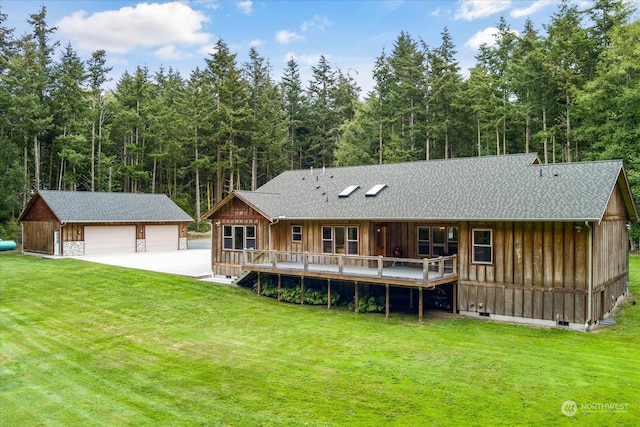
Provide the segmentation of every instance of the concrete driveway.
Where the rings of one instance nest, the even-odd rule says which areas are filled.
[[[186,276],[219,283],[230,283],[230,280],[223,277],[213,277],[211,265],[211,249],[190,249],[186,250],[161,252],[146,252],[123,254],[111,254],[78,256],[73,258],[80,260],[110,265],[165,273]]]

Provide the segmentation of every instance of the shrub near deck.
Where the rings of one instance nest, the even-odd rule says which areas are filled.
[[[4,426],[45,425],[375,425],[618,425],[634,425],[640,412],[640,374],[637,368],[640,361],[640,305],[626,306],[617,317],[617,325],[588,334],[569,331],[500,324],[474,319],[443,318],[416,323],[414,315],[385,320],[382,314],[353,314],[345,310],[281,303],[238,288],[195,281],[187,278],[104,266],[75,260],[49,260],[3,253],[0,257],[1,371],[0,418]],[[640,291],[640,257],[632,257],[632,290]],[[565,401],[575,401],[578,411],[571,417],[567,413]]]

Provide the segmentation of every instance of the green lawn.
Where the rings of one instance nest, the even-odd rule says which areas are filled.
[[[617,324],[592,333],[501,324],[477,319],[442,318],[418,323],[415,316],[356,314],[340,309],[284,304],[234,287],[195,281],[187,278],[109,267],[71,259],[54,260],[4,253],[0,255],[0,374],[0,423],[4,426],[54,425],[222,425],[227,426],[340,425],[465,425],[637,425],[640,411],[640,305],[626,305],[617,316]],[[631,257],[631,290],[640,293],[640,257]],[[560,405],[569,399],[579,404],[574,417],[563,416]]]

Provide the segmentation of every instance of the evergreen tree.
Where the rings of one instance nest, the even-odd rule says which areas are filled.
[[[87,61],[88,83],[90,94],[89,114],[91,130],[90,134],[91,144],[91,191],[95,191],[96,185],[96,181],[101,181],[101,161],[103,134],[103,130],[107,119],[108,111],[106,103],[106,99],[102,91],[103,85],[110,80],[108,76],[113,67],[106,67],[106,53],[103,49],[92,52],[91,58]]]
[[[52,152],[57,152],[60,159],[60,165],[58,171],[58,180],[56,188],[73,190],[82,189],[90,189],[89,165],[90,155],[85,132],[87,128],[88,118],[88,106],[86,94],[83,88],[87,78],[83,62],[68,43],[63,52],[59,63],[55,64],[53,71],[54,80],[51,96],[54,130],[56,135],[53,141]],[[55,170],[53,163],[49,170]]]
[[[302,168],[302,147],[301,140],[306,132],[303,130],[304,116],[304,108],[305,98],[300,77],[298,65],[294,58],[289,58],[280,83],[281,88],[288,131],[288,139],[289,169]]]
[[[306,156],[303,162],[303,166],[332,166],[334,161],[333,156],[338,137],[338,130],[340,123],[334,96],[336,88],[336,73],[331,67],[326,57],[322,54],[317,65],[312,67],[312,78],[310,82],[306,97],[308,112],[307,121],[309,132],[304,151]]]
[[[236,54],[231,54],[227,45],[219,38],[212,55],[206,59],[207,65],[206,73],[213,90],[212,128],[214,132],[213,137],[216,155],[215,165],[216,171],[216,189],[215,194],[216,202],[235,189],[243,188],[240,179],[243,169],[247,167],[245,153],[247,149],[245,130],[246,121],[248,116],[248,102],[246,82],[241,79],[240,72],[236,64]]]
[[[459,118],[462,89],[462,79],[460,75],[460,68],[455,58],[456,51],[447,27],[442,33],[442,42],[440,46],[429,53],[430,75],[429,109],[430,121],[429,131],[432,141],[442,141],[442,158],[454,157],[453,143],[456,133],[463,125]]]

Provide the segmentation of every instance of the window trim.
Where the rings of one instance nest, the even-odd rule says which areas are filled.
[[[416,252],[417,256],[431,257],[431,226],[417,226],[416,235]],[[427,229],[428,240],[420,239],[420,229]],[[420,250],[421,242],[427,245],[428,249],[428,253],[421,253]]]
[[[473,264],[478,264],[489,265],[493,264],[494,258],[494,237],[493,239],[494,230],[491,228],[471,228],[471,260]],[[490,248],[490,261],[476,260],[476,247],[481,248]],[[489,232],[489,244],[476,244],[475,239],[475,232]]]
[[[332,226],[328,225],[326,226],[321,226],[322,247],[321,245],[322,253],[333,254],[355,255],[359,255],[360,251],[359,246],[360,241],[359,239],[360,235],[358,226],[352,225],[338,225]],[[343,235],[344,239],[342,243],[344,246],[344,252],[338,253],[336,251],[336,228],[341,228],[345,230]],[[330,242],[331,248],[331,252],[325,252],[325,243],[327,243]],[[350,253],[350,246],[355,242],[356,253]],[[356,236],[355,240],[349,238],[352,230],[355,230]],[[325,238],[325,229],[329,229],[330,233],[330,238]]]
[[[252,248],[257,250],[257,226],[253,224],[246,225],[228,224],[223,225],[222,240],[222,250],[227,251],[239,251]],[[242,234],[242,248],[237,248],[237,234],[240,229]],[[247,233],[248,229],[253,229],[252,237]],[[250,241],[254,242],[252,246],[248,245]],[[230,242],[230,247],[227,247],[227,242]],[[230,234],[227,234],[227,230],[230,230]]]
[[[291,228],[291,241],[294,243],[301,243],[303,242],[303,238],[302,225],[292,225]],[[296,232],[295,230],[296,228],[300,229]],[[299,236],[297,240],[296,237]]]
[[[452,255],[452,248],[455,249],[453,253],[457,254],[459,247],[459,227],[455,225],[445,224],[432,225],[416,225],[415,232],[415,253],[417,257],[424,257],[428,258],[441,256],[435,254],[438,248],[442,250],[447,254]],[[444,242],[434,242],[434,229],[438,229],[439,231],[444,233]],[[429,239],[420,239],[420,232],[423,228],[426,231]],[[423,253],[419,251],[422,244],[428,246],[428,253]],[[449,238],[452,229],[455,229],[455,238]],[[445,257],[449,255],[441,255]]]

